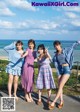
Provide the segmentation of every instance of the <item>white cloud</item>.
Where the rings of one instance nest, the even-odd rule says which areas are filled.
[[[38,25],[35,27],[47,30],[52,30],[57,28],[58,26],[58,24],[54,22],[50,21],[40,21],[38,22],[36,21]]]
[[[39,29],[43,30],[41,29],[46,30],[52,30],[56,29],[59,25],[57,23],[50,21],[48,21],[44,20],[46,21],[42,20],[41,21],[35,20],[28,20],[15,23],[17,22],[13,22],[13,23],[9,21],[4,21],[0,20],[0,27],[9,28],[21,29],[25,29],[23,30],[28,29]]]
[[[70,23],[75,26],[79,26],[80,28],[80,21],[79,20],[75,20]]]
[[[66,12],[65,15],[68,15],[66,16],[72,19],[78,18],[78,17],[75,13],[71,12]]]
[[[17,23],[17,28],[22,29],[32,29],[41,30],[39,29],[44,30],[52,30],[56,29],[59,25],[56,23],[51,21],[41,20],[40,21],[36,20],[25,20],[27,21]]]
[[[38,35],[36,34],[45,35],[46,34],[45,31],[41,30],[36,31],[38,30],[30,30],[30,33],[34,34]]]
[[[42,35],[51,34],[49,35],[54,34],[52,35],[57,34],[68,34],[71,30],[72,32],[74,28],[74,30],[74,31],[78,29],[75,29],[76,27],[80,26],[80,23],[78,19],[76,19],[73,21],[71,20],[67,22],[66,21],[62,22],[61,21],[57,22],[55,20],[55,22],[47,20],[43,20],[37,21],[39,20],[32,20],[34,19],[30,20],[16,22],[13,22],[0,20],[0,28],[2,29],[6,29],[4,30],[8,29],[8,31],[12,31],[20,33],[21,31],[22,33],[25,32],[30,34],[39,35],[37,34]],[[60,22],[62,23],[59,23]]]
[[[70,7],[66,6],[64,7],[52,7],[52,9],[60,12],[61,11],[62,12],[63,11],[67,12],[65,11],[71,12],[75,12],[79,13],[80,11],[80,6],[76,6],[72,7],[74,6],[68,6]]]
[[[0,20],[0,28],[4,29],[5,28],[13,28],[13,26],[12,22],[6,21],[4,21]]]
[[[6,4],[7,3],[15,7],[27,10],[35,11],[38,10],[34,7],[30,5],[32,4],[26,0],[6,0]]]
[[[16,14],[12,12],[7,8],[3,8],[5,9],[0,9],[0,15],[7,16],[14,16]]]
[[[5,16],[14,16],[16,14],[14,13],[8,8],[4,2],[0,2],[0,15]]]
[[[41,21],[35,20],[29,20],[17,22],[18,23],[14,22],[0,20],[0,28],[3,29],[8,29],[8,31],[15,31],[16,32],[17,30],[18,34],[20,32],[29,32],[27,33],[31,34],[29,33],[37,35],[39,34],[41,35],[52,34],[57,33],[56,30],[59,25],[56,23],[52,21],[40,20]]]
[[[72,11],[76,12],[80,12],[80,6],[75,6],[77,7],[73,6],[75,7],[64,7],[62,8],[66,11],[71,11],[74,12]]]
[[[69,31],[64,29],[60,31],[62,32],[60,33],[66,33],[66,35]]]

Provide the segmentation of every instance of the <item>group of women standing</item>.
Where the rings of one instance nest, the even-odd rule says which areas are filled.
[[[28,42],[28,47],[24,53],[23,46],[23,45],[22,41],[13,42],[13,43],[8,46],[7,46],[4,48],[9,55],[9,63],[6,67],[6,71],[9,75],[8,86],[8,93],[10,98],[12,96],[11,92],[12,86],[13,83],[14,85],[14,94],[13,94],[17,101],[18,99],[17,94],[18,80],[19,76],[21,76],[21,80],[22,88],[24,89],[25,95],[25,100],[28,102],[33,102],[33,98],[32,98],[31,94],[33,90],[34,71],[34,61],[37,61],[38,63],[38,75],[36,83],[36,86],[38,90],[38,99],[37,103],[39,106],[42,102],[41,97],[42,89],[46,88],[48,96],[47,102],[49,109],[53,109],[57,100],[60,98],[60,103],[58,106],[58,108],[62,108],[63,106],[64,101],[63,100],[63,88],[68,79],[69,79],[70,75],[70,71],[72,67],[73,57],[73,50],[76,46],[80,44],[80,41],[75,42],[70,48],[63,49],[61,45],[60,41],[55,41],[54,40],[53,45],[56,51],[55,54],[52,59],[48,51],[45,47],[44,44],[40,44],[37,48],[37,51],[35,51],[36,45],[34,40],[32,39],[31,38]],[[51,89],[55,89],[56,88],[53,76],[52,70],[50,66],[50,63],[53,62],[56,68],[58,77],[58,90],[56,95],[52,103],[50,103]],[[37,53],[39,54],[37,57]]]

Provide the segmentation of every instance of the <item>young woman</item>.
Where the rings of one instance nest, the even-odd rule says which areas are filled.
[[[31,39],[31,40],[28,41],[28,47],[29,47],[26,51],[24,55],[22,55],[22,58],[26,57],[25,58],[25,59],[22,72],[22,79],[21,77],[22,81],[22,88],[24,88],[25,94],[25,100],[28,102],[32,102],[33,100],[31,94],[33,88],[33,84],[34,70],[34,60],[36,57],[36,51],[34,51],[35,47],[35,41]]]
[[[21,55],[22,55],[24,51],[23,50],[23,45],[22,41],[16,41],[18,42],[14,42],[8,46],[7,46],[3,49],[6,50],[6,51],[9,55],[9,63],[6,68],[6,72],[9,74],[8,85],[8,91],[9,97],[13,96],[11,94],[12,85],[14,81],[14,96],[16,99],[17,101],[18,99],[18,98],[16,94],[18,85],[18,79],[21,74],[21,70],[23,62],[23,59],[21,59]]]
[[[39,94],[39,98],[37,103],[38,105],[42,103],[41,99],[42,89],[45,88],[47,89],[48,94],[48,98],[47,103],[49,104],[50,103],[51,89],[55,88],[55,85],[53,77],[52,70],[50,66],[50,63],[51,57],[48,52],[45,48],[43,44],[42,44],[38,46],[38,51],[39,55],[37,60],[38,60],[39,67],[39,71],[37,81],[37,87],[39,91],[38,90]]]
[[[56,49],[55,55],[53,59],[54,64],[57,70],[58,77],[58,81],[59,85],[58,91],[54,100],[49,107],[49,109],[53,109],[55,104],[55,103],[59,98],[60,96],[60,105],[59,103],[58,108],[62,108],[63,106],[63,101],[64,103],[63,98],[63,88],[65,84],[68,80],[70,76],[70,71],[72,67],[73,59],[73,51],[76,46],[80,44],[80,41],[79,41],[75,43],[69,48],[63,49],[61,46],[61,45],[60,41],[55,41],[53,44],[55,49]]]

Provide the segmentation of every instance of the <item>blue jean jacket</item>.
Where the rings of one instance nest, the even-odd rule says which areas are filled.
[[[72,69],[73,61],[73,52],[74,48],[80,44],[80,43],[77,42],[73,43],[73,45],[71,47],[63,49],[63,53],[65,56],[65,58],[66,60],[69,65],[70,69]],[[59,73],[58,69],[59,67],[56,56],[57,56],[56,51],[55,54],[53,58],[53,62],[57,71],[57,73]]]

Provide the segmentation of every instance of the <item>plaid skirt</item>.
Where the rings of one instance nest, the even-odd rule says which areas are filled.
[[[54,80],[52,73],[52,69],[51,69],[50,65],[45,65],[40,67],[38,76],[37,81],[37,88],[40,89],[46,88],[47,89],[52,89],[56,88]]]

